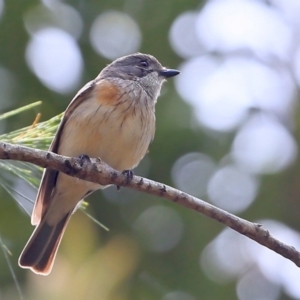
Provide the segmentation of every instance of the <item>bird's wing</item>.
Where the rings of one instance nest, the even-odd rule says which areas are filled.
[[[31,220],[32,225],[37,225],[40,221],[42,217],[47,210],[51,201],[51,196],[56,184],[56,180],[58,175],[58,171],[50,169],[45,169],[43,174],[38,192],[33,211],[32,215]],[[50,146],[49,151],[57,153],[59,148],[60,140],[64,126],[72,113],[76,107],[86,100],[87,95],[93,90],[95,84],[94,80],[85,85],[75,96],[71,102],[68,106],[64,114],[60,124],[58,128],[54,138]]]

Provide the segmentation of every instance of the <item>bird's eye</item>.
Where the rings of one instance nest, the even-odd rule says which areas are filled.
[[[147,61],[143,60],[145,61],[141,61],[140,64],[140,66],[145,68],[149,66]]]

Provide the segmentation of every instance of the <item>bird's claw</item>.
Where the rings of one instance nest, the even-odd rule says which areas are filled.
[[[81,154],[80,156],[79,154],[80,164],[81,168],[83,166],[85,162],[90,162],[90,157],[89,156],[85,154]]]

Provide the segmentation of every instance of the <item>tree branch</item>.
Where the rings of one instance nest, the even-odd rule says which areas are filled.
[[[271,236],[270,233],[259,224],[252,223],[227,212],[208,203],[183,192],[163,184],[144,178],[135,175],[131,181],[126,175],[113,169],[98,158],[85,162],[81,167],[81,162],[79,158],[72,158],[58,155],[54,153],[6,143],[0,142],[0,159],[7,160],[14,160],[32,163],[41,167],[54,169],[75,177],[104,185],[112,184],[126,187],[161,197],[180,204],[188,208],[196,211],[225,225],[274,251],[295,263],[300,268],[300,253],[293,247],[285,244]]]

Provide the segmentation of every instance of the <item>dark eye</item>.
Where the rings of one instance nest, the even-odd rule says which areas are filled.
[[[140,64],[140,66],[145,68],[149,66],[147,61],[143,60],[145,61],[141,61]]]

